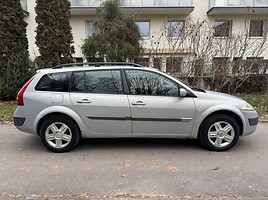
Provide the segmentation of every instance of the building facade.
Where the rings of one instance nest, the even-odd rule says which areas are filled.
[[[172,62],[181,65],[187,60],[197,59],[207,63],[245,60],[258,59],[265,63],[268,58],[268,48],[266,49],[267,26],[268,14],[268,0],[124,0],[121,7],[124,13],[135,15],[143,39],[142,43],[145,50],[144,56],[134,61],[139,63],[162,69],[164,71],[172,71]],[[71,17],[70,22],[73,34],[75,50],[74,58],[78,62],[85,60],[82,55],[81,48],[84,39],[93,32],[93,24],[99,17],[96,12],[96,8],[99,7],[104,0],[70,0],[71,4]],[[38,56],[38,49],[35,44],[35,30],[37,25],[35,21],[36,14],[34,10],[35,4],[35,0],[21,0],[25,13],[25,20],[28,24],[27,30],[27,34],[29,42],[29,50],[31,58]],[[212,43],[217,43],[218,47],[211,51]],[[242,52],[245,46],[251,46],[246,52]],[[232,37],[232,35],[240,35],[240,37]],[[220,50],[224,46],[225,51]],[[196,37],[198,33],[202,36]],[[208,40],[209,36],[213,38]],[[182,71],[179,67],[178,71]]]

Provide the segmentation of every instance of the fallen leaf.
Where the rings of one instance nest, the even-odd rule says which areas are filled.
[[[172,173],[176,173],[177,172],[177,168],[174,166],[171,166],[167,167],[167,170]]]
[[[131,167],[131,163],[132,164],[130,160],[128,160],[124,161],[125,168],[126,167]]]
[[[125,177],[123,178],[128,177],[128,173],[125,173],[121,174],[121,177]]]

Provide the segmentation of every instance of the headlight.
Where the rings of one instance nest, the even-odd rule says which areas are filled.
[[[243,106],[242,106],[241,110],[255,110],[253,106],[248,103],[247,103]]]

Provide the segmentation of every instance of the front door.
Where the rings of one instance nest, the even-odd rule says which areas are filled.
[[[129,87],[129,94],[128,96],[130,104],[132,116],[132,128],[133,134],[140,135],[152,135],[161,136],[159,135],[168,136],[189,136],[193,126],[195,114],[195,106],[193,98],[189,97],[179,97],[179,84],[160,74],[154,72],[142,70],[125,70],[126,75]]]

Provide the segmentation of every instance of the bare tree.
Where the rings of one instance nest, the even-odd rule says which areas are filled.
[[[267,65],[263,64],[261,69],[259,70],[261,55],[268,46],[267,41],[267,32],[260,38],[249,37],[249,26],[250,19],[246,19],[243,27],[240,32],[231,34],[227,22],[216,27],[211,23],[205,20],[201,21],[195,21],[191,19],[184,20],[184,25],[181,29],[177,37],[170,37],[168,23],[167,21],[159,32],[154,32],[150,40],[150,48],[149,55],[154,59],[154,67],[165,70],[182,79],[190,82],[198,87],[210,88],[217,91],[221,91],[226,90],[230,93],[234,93],[242,86],[244,82],[249,80],[250,76],[254,73],[267,73]],[[171,61],[180,59],[177,58],[182,58],[180,64]],[[166,68],[162,68],[164,61]],[[176,67],[181,69],[176,69]]]

